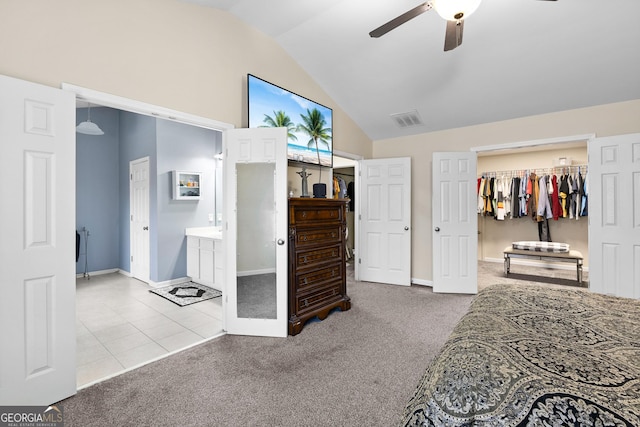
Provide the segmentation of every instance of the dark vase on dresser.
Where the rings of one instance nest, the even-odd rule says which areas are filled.
[[[300,198],[289,198],[289,318],[288,333],[294,335],[300,333],[306,321],[316,316],[321,320],[325,319],[331,310],[339,306],[342,311],[350,310],[351,303],[346,291],[346,271],[345,258],[346,236],[346,199]]]

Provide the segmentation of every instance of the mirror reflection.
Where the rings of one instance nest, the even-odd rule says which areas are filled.
[[[244,164],[236,164],[237,180],[237,308],[238,318],[253,318],[276,319],[276,245],[275,226],[276,220],[274,187],[275,165],[267,163],[248,163]]]

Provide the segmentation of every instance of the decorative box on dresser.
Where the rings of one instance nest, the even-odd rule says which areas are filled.
[[[342,311],[350,310],[351,303],[346,291],[346,271],[345,258],[346,236],[346,199],[296,198],[289,198],[289,322],[288,331],[290,335],[296,335],[301,331],[306,321],[316,316],[321,320],[325,319],[331,310],[339,306]]]

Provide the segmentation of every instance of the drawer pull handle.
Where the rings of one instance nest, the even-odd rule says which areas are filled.
[[[302,240],[305,241],[307,241],[307,237],[305,234],[303,237],[302,235]]]
[[[337,236],[335,232],[332,232],[331,234],[332,238],[335,238]]]
[[[303,280],[303,284],[307,284],[307,279],[306,276]]]
[[[308,306],[308,302],[306,298],[304,301],[304,305],[305,307]]]
[[[307,212],[305,211],[302,212],[302,217],[305,218],[307,214]]]
[[[303,256],[302,261],[304,263],[308,262],[307,261],[307,257],[305,256]]]

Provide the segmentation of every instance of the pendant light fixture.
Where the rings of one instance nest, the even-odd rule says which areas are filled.
[[[104,135],[104,131],[96,124],[91,121],[90,112],[90,103],[87,108],[88,116],[87,121],[82,122],[76,126],[76,132],[78,133],[90,135]]]

